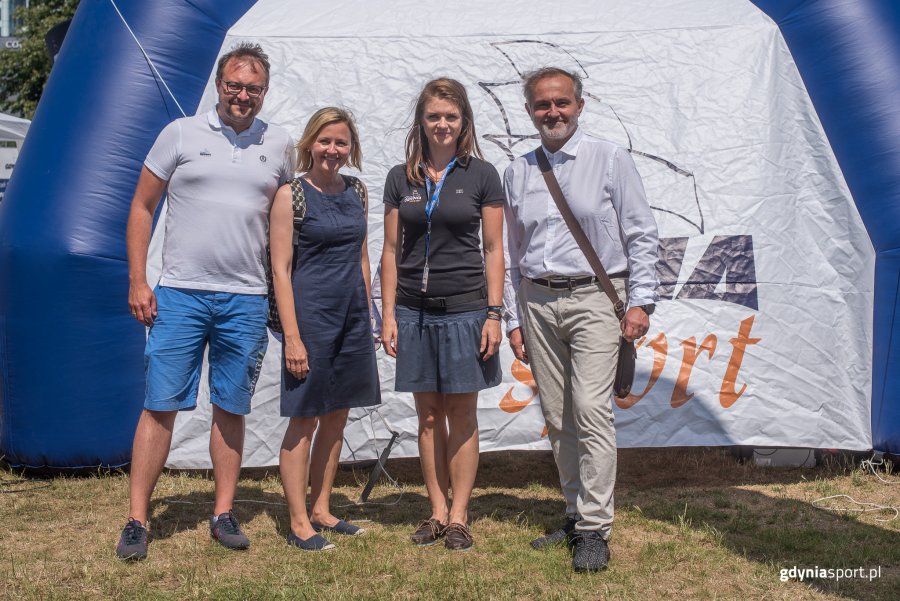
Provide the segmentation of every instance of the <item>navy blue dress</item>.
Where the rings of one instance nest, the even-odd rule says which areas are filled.
[[[281,416],[322,416],[335,410],[375,405],[381,402],[379,381],[364,280],[361,268],[361,248],[367,229],[363,204],[355,190],[345,179],[346,189],[338,194],[323,194],[301,179],[307,205],[307,211],[300,229],[299,242],[295,252],[292,283],[300,336],[309,356],[310,371],[304,380],[296,379],[282,364]]]

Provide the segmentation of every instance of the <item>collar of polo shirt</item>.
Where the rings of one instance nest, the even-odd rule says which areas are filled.
[[[211,110],[207,112],[207,120],[209,124],[213,129],[218,130],[224,129],[226,127],[231,128],[223,123],[215,107],[215,105]],[[264,123],[255,117],[250,127],[243,131],[238,135],[256,134],[264,129]]]

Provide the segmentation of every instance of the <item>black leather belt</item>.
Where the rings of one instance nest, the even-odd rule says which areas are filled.
[[[407,296],[398,293],[396,299],[396,304],[408,307],[430,309],[449,309],[467,303],[487,298],[486,289],[481,289],[472,292],[443,297],[429,297]]]
[[[574,289],[600,283],[596,276],[564,277],[559,276],[550,278],[527,278],[532,282],[541,286],[553,289]],[[630,274],[628,270],[609,274],[609,279],[617,279],[628,278]]]

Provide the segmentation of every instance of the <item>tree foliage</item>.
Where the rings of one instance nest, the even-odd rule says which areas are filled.
[[[0,111],[9,113],[31,119],[50,73],[52,62],[45,45],[44,36],[54,26],[73,17],[79,0],[32,0],[29,7],[20,7],[15,15],[22,25],[16,33],[22,45],[20,49],[0,49]]]

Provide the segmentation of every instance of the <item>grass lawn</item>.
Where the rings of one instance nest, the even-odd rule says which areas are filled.
[[[247,552],[230,552],[210,541],[207,525],[214,483],[206,473],[164,473],[153,498],[150,557],[144,563],[123,563],[114,558],[114,545],[127,516],[127,478],[120,473],[21,481],[15,472],[0,470],[0,599],[527,599],[539,600],[566,599],[900,599],[900,520],[891,512],[841,514],[813,506],[814,500],[837,493],[881,505],[900,506],[899,475],[883,476],[892,486],[857,468],[833,462],[813,469],[762,468],[738,463],[727,451],[695,449],[620,450],[611,567],[600,574],[574,574],[565,547],[533,552],[527,542],[559,522],[564,509],[550,452],[502,452],[483,455],[470,512],[476,546],[468,552],[449,552],[440,545],[416,549],[406,538],[429,508],[416,460],[391,460],[387,470],[403,487],[378,486],[366,506],[354,506],[368,473],[341,470],[333,498],[334,512],[369,529],[361,538],[330,537],[339,549],[324,553],[305,553],[286,546],[288,519],[276,470],[244,470],[235,511],[253,544]],[[796,567],[864,568],[865,577],[780,581],[780,570]],[[826,505],[851,507],[847,501],[831,500]],[[868,580],[869,569],[880,569],[880,577]]]

